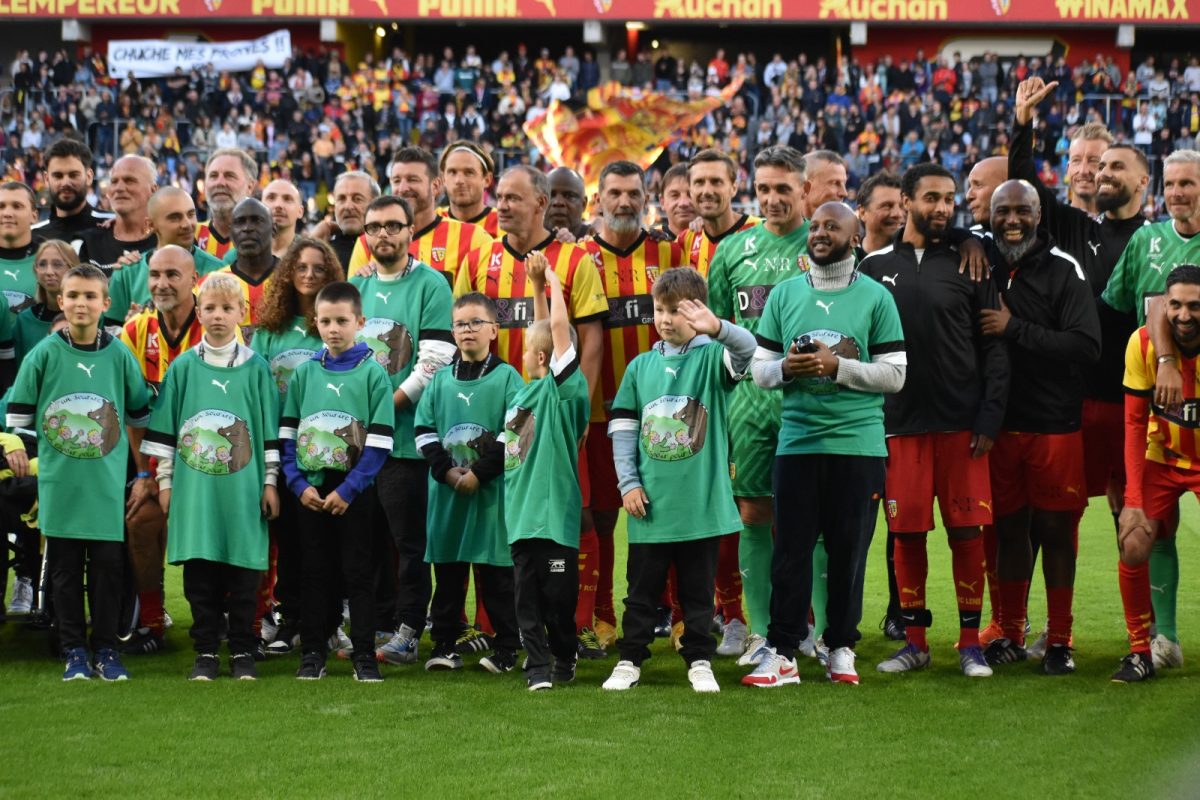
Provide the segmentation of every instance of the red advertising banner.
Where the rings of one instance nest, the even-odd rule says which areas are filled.
[[[205,20],[255,19],[266,22],[288,19],[346,18],[373,21],[470,20],[551,22],[589,20],[619,21],[806,22],[901,22],[1020,25],[1062,23],[1167,25],[1200,21],[1200,0],[0,0],[0,18],[19,19],[75,18]]]

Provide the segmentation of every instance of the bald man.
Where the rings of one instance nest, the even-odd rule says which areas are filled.
[[[164,187],[156,192],[147,203],[147,210],[153,235],[159,247],[173,246],[190,254],[193,260],[192,269],[200,277],[222,268],[222,263],[216,257],[198,248],[195,243],[196,212],[194,202],[188,193],[176,187]],[[109,290],[111,305],[104,315],[104,325],[109,326],[122,326],[131,313],[135,314],[143,310],[151,300],[152,293],[147,281],[149,276],[149,260],[154,250],[147,250],[135,262],[117,269],[110,280]]]
[[[990,230],[990,203],[993,192],[1008,176],[1008,158],[1001,156],[984,158],[977,163],[968,175],[965,198],[976,225],[973,230],[985,231]]]
[[[135,263],[141,254],[155,247],[156,239],[149,224],[148,203],[156,188],[156,168],[149,159],[135,155],[127,155],[117,160],[110,174],[110,185],[106,196],[115,217],[112,227],[94,229],[84,233],[79,251],[81,263],[89,261],[109,271],[119,264]]]

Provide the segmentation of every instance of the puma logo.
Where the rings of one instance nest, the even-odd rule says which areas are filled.
[[[1098,255],[1098,251],[1100,247],[1100,243],[1092,243],[1091,241],[1087,241],[1087,245],[1092,251],[1094,256]]]
[[[1150,262],[1149,267],[1161,275],[1163,270],[1164,265],[1160,263],[1156,262]]]
[[[677,378],[678,369],[676,368],[665,367],[664,369],[666,373],[669,373],[673,378]]]
[[[896,286],[896,280],[898,277],[898,273],[891,276],[886,276],[886,275],[881,278],[882,283],[889,283],[894,286]]]
[[[976,588],[978,581],[970,582],[958,581],[958,586],[972,593],[976,592]]]
[[[1159,586],[1151,583],[1150,587],[1152,591],[1160,593],[1165,594],[1167,586],[1165,585]]]
[[[458,398],[463,400],[469,407],[474,393],[468,395],[461,392],[460,391],[457,395]]]
[[[86,366],[78,361],[77,363],[77,367],[87,373],[89,378],[93,377],[92,376],[92,370],[94,369],[95,365]]]
[[[383,293],[381,292],[376,292],[375,296],[380,299],[386,304],[388,303],[390,296],[392,292]]]
[[[978,500],[979,507],[990,512],[992,511],[992,506],[990,501]]]
[[[918,589],[905,587],[900,588],[900,594],[909,594],[915,597],[919,597],[920,593]]]
[[[832,301],[827,304],[823,301],[816,301],[816,305],[824,310],[828,316],[834,301]]]
[[[297,325],[293,326],[292,330],[302,335],[307,335],[307,330],[301,326]]]
[[[4,270],[4,274],[10,277],[14,280],[19,280],[19,270],[17,271]]]
[[[327,388],[335,392],[340,399],[341,395],[341,391],[345,383],[335,386],[331,383],[327,383]]]
[[[229,382],[229,378],[224,382],[217,381],[216,379],[212,379],[211,384],[218,387],[222,389],[223,393],[227,395],[227,387]]]
[[[1074,496],[1078,496],[1079,492],[1078,488],[1073,486],[1068,486],[1064,488],[1066,492]]]

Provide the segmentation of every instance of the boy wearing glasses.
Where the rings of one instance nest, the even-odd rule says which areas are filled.
[[[416,443],[429,465],[426,562],[432,563],[436,582],[431,605],[433,652],[426,664],[427,671],[461,669],[462,659],[456,652],[470,566],[476,565],[476,587],[496,634],[493,652],[479,661],[480,666],[498,675],[514,669],[519,641],[514,598],[513,563],[507,545],[503,503],[504,450],[495,437],[503,430],[506,409],[524,384],[518,371],[488,351],[497,334],[495,302],[481,293],[469,293],[457,299],[453,309],[453,335],[459,348],[449,368],[437,372],[423,396],[416,413]]]
[[[380,196],[367,206],[364,230],[379,270],[374,274],[351,279],[361,294],[365,324],[359,335],[390,376],[395,414],[393,450],[376,480],[380,505],[398,552],[397,614],[399,626],[391,640],[377,651],[381,659],[394,664],[414,663],[432,592],[431,572],[424,560],[426,549],[426,485],[429,469],[415,446],[413,430],[416,405],[436,372],[451,361],[455,351],[450,329],[452,296],[445,278],[409,254],[412,214],[408,201],[396,196]]]

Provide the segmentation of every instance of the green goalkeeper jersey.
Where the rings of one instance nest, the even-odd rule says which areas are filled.
[[[1164,293],[1166,277],[1178,264],[1200,264],[1200,235],[1187,238],[1178,233],[1173,219],[1139,228],[1131,237],[1102,294],[1102,300],[1112,308],[1126,313],[1136,312],[1139,326],[1144,325],[1149,299]]]

